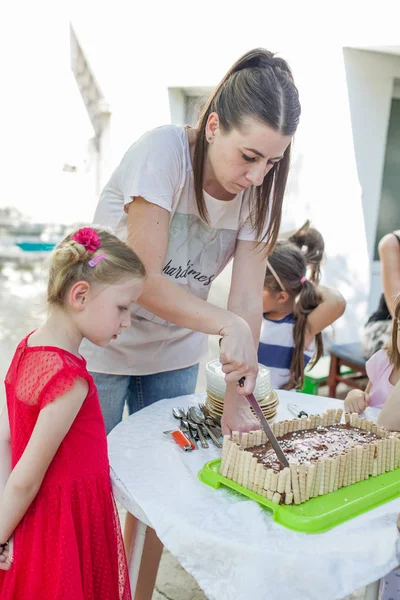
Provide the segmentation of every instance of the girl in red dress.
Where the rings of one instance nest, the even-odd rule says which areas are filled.
[[[142,291],[145,275],[143,263],[129,247],[105,230],[85,228],[68,237],[53,251],[48,288],[49,317],[44,325],[20,341],[5,379],[7,401],[0,418],[0,600],[126,600],[131,599],[126,561],[118,516],[111,488],[105,428],[96,388],[79,351],[80,342],[85,338],[100,346],[105,346],[130,325],[130,304],[136,301]]]

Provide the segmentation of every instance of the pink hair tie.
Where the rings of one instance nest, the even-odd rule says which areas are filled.
[[[303,285],[307,280],[307,277],[305,276],[304,276],[300,279],[300,283]]]
[[[89,227],[78,229],[78,231],[72,236],[72,239],[86,248],[88,252],[94,252],[102,246],[100,238],[96,232],[96,231]]]

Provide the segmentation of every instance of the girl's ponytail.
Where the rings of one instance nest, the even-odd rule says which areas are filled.
[[[323,238],[319,231],[310,227],[310,222],[308,219],[302,227],[289,238],[289,241],[299,247],[303,254],[304,254],[307,266],[310,270],[309,280],[317,284],[320,282],[321,272],[320,266],[324,255],[324,249],[325,247]]]
[[[302,288],[295,304],[294,317],[295,322],[293,331],[294,347],[294,352],[290,368],[291,386],[297,389],[301,389],[304,383],[304,347],[307,328],[307,322],[309,314],[322,302],[322,298],[315,284],[311,281],[307,279],[302,284]],[[315,336],[316,350],[311,364],[314,365],[323,355],[323,349],[322,334],[319,333]]]

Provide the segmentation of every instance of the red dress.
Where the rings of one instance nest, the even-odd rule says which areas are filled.
[[[9,571],[0,571],[0,599],[6,600],[130,600],[131,596],[125,556],[118,515],[111,488],[105,428],[95,385],[86,368],[86,361],[58,348],[49,346],[27,347],[27,337],[18,346],[5,380],[8,411],[11,435],[12,463],[13,468],[23,453],[32,433],[41,408],[71,389],[77,376],[83,378],[90,384],[88,394],[77,416],[56,453],[46,473],[39,491],[14,533],[14,562]]]

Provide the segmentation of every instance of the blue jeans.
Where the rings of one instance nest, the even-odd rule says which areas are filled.
[[[105,423],[107,434],[122,420],[123,411],[126,402],[130,415],[164,398],[171,398],[194,393],[198,376],[199,364],[182,369],[142,376],[116,375],[91,372],[98,391],[100,403]]]

